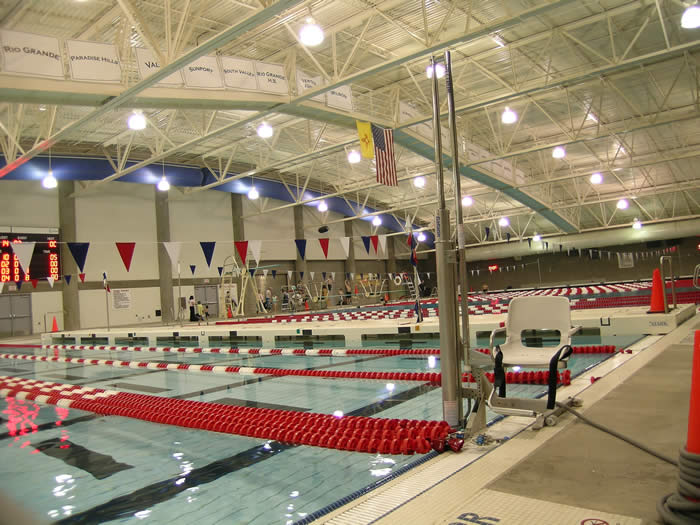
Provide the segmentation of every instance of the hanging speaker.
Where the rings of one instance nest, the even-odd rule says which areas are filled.
[[[318,228],[318,232],[320,233],[324,233],[328,232],[329,229],[328,226],[325,225]]]

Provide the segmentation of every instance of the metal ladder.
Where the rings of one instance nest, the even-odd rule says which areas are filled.
[[[407,286],[411,296],[413,299],[417,299],[417,292],[412,279],[405,274],[402,275],[404,282]]]

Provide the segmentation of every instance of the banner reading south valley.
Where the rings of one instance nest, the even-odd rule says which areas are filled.
[[[72,40],[66,40],[66,46],[68,51],[71,76],[73,80],[116,83],[121,83],[121,67],[116,45]]]
[[[136,53],[139,71],[141,78],[143,79],[147,78],[161,69],[162,65],[158,61],[155,55],[150,49],[142,48],[136,48]],[[181,87],[183,84],[183,79],[180,71],[176,71],[157,83],[156,86],[167,87]]]
[[[221,57],[221,61],[223,69],[225,86],[231,88],[245,90],[258,90],[255,67],[252,61],[233,57]]]
[[[259,90],[264,92],[289,95],[289,83],[283,66],[278,64],[273,64],[260,62],[256,62],[255,67],[257,75],[258,85]]]
[[[312,77],[300,70],[297,70],[296,78],[298,94],[301,95],[306,91],[322,86],[322,76]],[[325,102],[323,93],[309,99],[323,103]]]
[[[209,89],[223,89],[224,87],[220,68],[216,56],[204,56],[195,60],[183,68],[186,86],[190,88]]]
[[[326,94],[327,106],[351,112],[353,111],[353,106],[352,91],[350,86],[341,86],[330,90]]]
[[[1,30],[0,35],[0,44],[2,48],[2,71],[6,73],[12,73],[63,79],[64,75],[59,42],[56,38],[6,30]]]

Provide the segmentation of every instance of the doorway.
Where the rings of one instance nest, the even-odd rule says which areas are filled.
[[[218,289],[217,285],[196,285],[194,289],[195,302],[200,302],[204,305],[207,305],[210,318],[219,318]]]
[[[32,332],[32,320],[31,299],[29,294],[22,294],[18,295],[6,295],[0,296],[0,336],[9,336],[30,335]]]

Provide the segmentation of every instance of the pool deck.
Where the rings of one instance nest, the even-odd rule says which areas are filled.
[[[676,489],[677,469],[579,421],[566,413],[555,427],[546,427],[538,431],[529,430],[532,419],[510,417],[490,427],[486,434],[495,440],[508,436],[508,441],[482,446],[468,442],[460,454],[446,453],[362,498],[314,522],[342,525],[414,523],[438,524],[485,523],[512,524],[623,524],[656,523],[655,505],[658,499]],[[575,379],[570,386],[560,389],[559,398],[575,395],[585,402],[581,410],[585,415],[675,459],[679,449],[685,442],[690,384],[693,331],[700,328],[700,317],[695,317],[667,335],[647,337],[631,347],[633,354],[619,354]],[[602,378],[591,384],[593,374]]]

